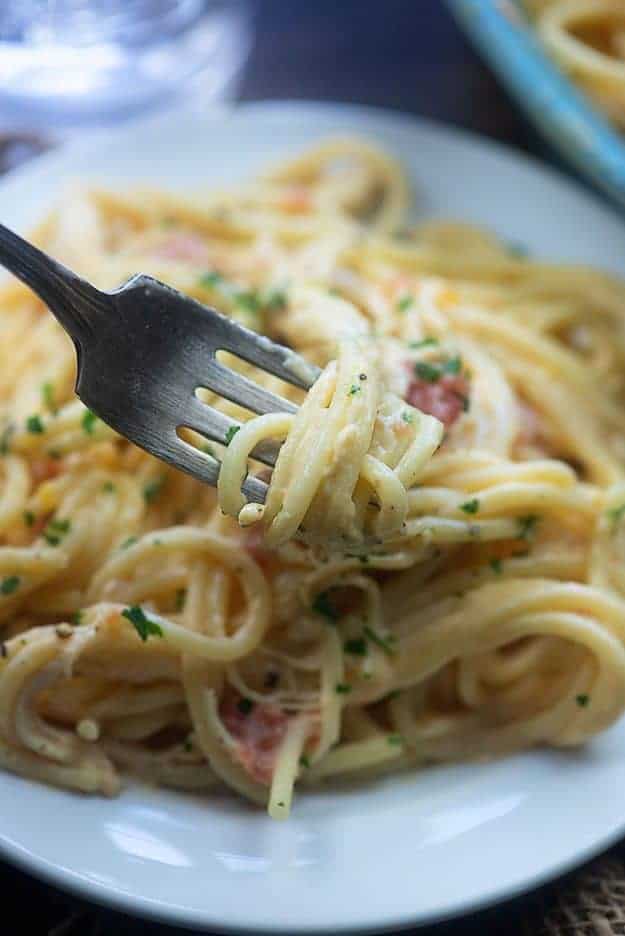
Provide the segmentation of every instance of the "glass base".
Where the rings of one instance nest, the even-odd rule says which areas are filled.
[[[35,0],[20,7],[20,21],[0,13],[0,115],[5,127],[61,133],[75,127],[100,127],[198,98],[207,104],[227,97],[250,49],[250,25],[246,4],[213,0]],[[41,15],[44,6],[49,16]]]

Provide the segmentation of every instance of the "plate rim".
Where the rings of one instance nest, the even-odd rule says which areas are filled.
[[[209,917],[206,912],[156,900],[95,880],[76,870],[53,864],[5,834],[0,827],[0,856],[18,869],[54,887],[92,903],[134,916],[138,916],[189,929],[208,928],[220,933],[283,936],[321,936],[325,934],[373,933],[428,925],[465,916],[512,900],[569,872],[610,847],[625,835],[625,813],[620,822],[589,844],[571,851],[568,857],[553,861],[538,872],[513,885],[491,885],[475,897],[465,899],[437,912],[420,915],[417,907],[410,915],[386,916],[369,924],[340,923],[333,926],[298,924],[297,928],[285,921],[257,927],[230,924]],[[235,116],[251,113],[271,117],[295,109],[306,110],[321,117],[343,113],[398,127],[421,129],[433,133],[451,145],[456,140],[480,150],[495,151],[508,162],[521,163],[584,202],[584,209],[591,208],[622,224],[622,217],[612,205],[558,168],[550,165],[516,147],[463,128],[404,112],[347,103],[292,99],[271,99],[212,108],[200,118],[194,112],[193,119],[207,126]],[[28,163],[9,172],[0,180],[0,195],[15,180],[27,181],[30,175],[55,171],[76,156],[84,156],[104,142],[107,147],[116,140],[122,141],[172,118],[158,116],[131,122],[105,134],[98,131],[37,156]],[[176,119],[192,116],[182,111]]]

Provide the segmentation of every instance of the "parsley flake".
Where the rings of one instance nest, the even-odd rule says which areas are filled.
[[[269,311],[280,311],[286,308],[287,304],[287,295],[285,291],[281,289],[273,289],[268,291],[263,300],[263,306]]]
[[[98,418],[93,412],[87,409],[82,417],[81,424],[84,432],[89,435],[93,435],[94,431],[95,424]]]
[[[442,369],[443,373],[452,374],[456,374],[460,373],[462,366],[462,362],[460,356],[456,355],[448,360],[442,365]]]
[[[175,600],[175,610],[179,612],[183,611],[185,606],[186,601],[187,593],[186,589],[181,588],[176,591]]]
[[[45,430],[40,416],[35,414],[28,417],[26,421],[26,428],[29,433],[34,434],[43,434]]]
[[[517,518],[518,528],[519,526],[517,538],[522,539],[529,539],[534,535],[536,526],[540,518],[536,515],[528,515]]]
[[[228,446],[241,427],[239,426],[230,426],[226,433],[225,440],[226,447]]]
[[[348,639],[344,644],[344,651],[352,655],[365,656],[367,653],[367,641],[363,638]]]
[[[14,593],[19,587],[21,581],[18,576],[10,576],[0,581],[0,595],[8,596]]]
[[[348,395],[353,396],[360,392],[361,392],[361,387],[355,384],[352,384],[349,391]]]
[[[576,698],[577,705],[581,707],[587,707],[590,701],[590,696],[586,694],[578,694]]]
[[[57,408],[54,397],[54,386],[52,382],[46,380],[41,387],[41,394],[43,403],[49,411],[50,410],[54,415],[57,411]]]
[[[63,520],[51,519],[43,531],[43,536],[47,543],[52,546],[58,546],[61,542],[64,536],[70,532],[71,528],[71,521],[67,519]]]
[[[35,519],[35,515],[32,511],[26,510],[23,514],[23,519],[26,526],[31,527],[34,525]]]
[[[208,288],[214,288],[223,282],[223,276],[217,271],[210,271],[201,275],[198,282],[200,286]]]
[[[238,701],[237,706],[238,711],[245,716],[250,714],[254,707],[254,702],[247,698],[243,697]]]
[[[435,338],[430,336],[421,340],[415,341],[409,341],[408,346],[412,349],[421,349],[426,347],[435,346],[439,344],[439,340]]]
[[[623,504],[618,507],[610,509],[605,513],[610,521],[613,533],[614,531],[625,515],[625,504]]]
[[[383,636],[372,629],[369,625],[365,625],[364,629],[364,633],[367,638],[390,656],[394,655],[395,651],[394,647],[392,645],[396,639],[394,635]]]
[[[351,685],[343,683],[337,683],[335,687],[335,692],[338,694],[346,694],[350,693],[352,689]]]
[[[102,490],[107,493],[111,493],[115,492],[115,486],[112,481],[109,480],[104,482],[102,486]]]
[[[502,574],[503,569],[502,560],[498,558],[493,558],[489,560],[489,564],[494,573],[498,575]]]
[[[441,374],[439,367],[430,363],[421,361],[415,364],[415,373],[418,378],[426,382],[433,383],[437,382],[440,378]]]
[[[479,500],[476,498],[474,498],[460,505],[460,510],[468,514],[476,514],[479,509]]]
[[[312,604],[312,610],[323,616],[329,621],[333,623],[339,618],[339,614],[330,601],[329,593],[326,591],[318,594]]]
[[[162,476],[158,478],[146,483],[143,488],[143,496],[146,503],[151,504],[156,500],[162,491],[165,485],[167,480],[166,476]]]
[[[404,410],[401,415],[402,421],[408,424],[414,423],[414,414],[406,410]]]
[[[132,623],[138,635],[143,642],[146,642],[149,636],[154,636],[163,637],[163,632],[161,626],[155,621],[148,617],[140,606],[131,606],[122,611],[122,616]]]
[[[387,737],[388,744],[395,746],[399,746],[403,745],[403,740],[400,734],[392,734]]]
[[[138,539],[136,536],[130,536],[121,544],[119,548],[123,550],[130,548],[133,545],[137,543]]]
[[[310,768],[310,765],[311,766],[309,757],[306,755],[301,755],[299,759],[299,765],[304,768]]]
[[[405,295],[398,300],[396,305],[399,312],[404,313],[413,305],[414,299],[411,295]]]
[[[15,431],[15,427],[10,424],[5,428],[0,436],[0,455],[5,456],[10,452],[10,440]]]

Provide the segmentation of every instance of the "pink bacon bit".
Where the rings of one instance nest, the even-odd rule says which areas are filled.
[[[428,381],[415,376],[412,363],[408,363],[411,376],[405,395],[406,402],[425,413],[433,416],[438,419],[449,429],[468,408],[469,402],[470,385],[466,376],[462,374],[442,374],[436,381]]]
[[[158,257],[192,263],[205,264],[208,258],[208,250],[205,242],[202,237],[192,232],[180,231],[173,231],[160,243],[154,252]]]
[[[33,485],[33,489],[35,489],[44,482],[57,477],[63,472],[63,465],[60,459],[47,456],[33,459],[30,464],[30,471]]]
[[[255,781],[268,786],[271,782],[278,752],[287,732],[290,716],[276,705],[263,703],[254,703],[233,691],[229,691],[221,699],[219,709],[220,718],[229,733],[236,742],[234,753],[238,762]]]
[[[282,210],[288,213],[295,214],[304,214],[310,212],[312,205],[312,199],[310,193],[306,187],[302,186],[291,186],[282,196],[280,203]]]

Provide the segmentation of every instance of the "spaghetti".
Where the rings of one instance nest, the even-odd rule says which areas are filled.
[[[6,281],[0,310],[0,765],[22,775],[82,792],[114,795],[125,772],[183,790],[232,789],[280,818],[289,813],[294,787],[541,745],[579,745],[619,718],[625,704],[625,286],[594,270],[542,264],[477,229],[451,224],[406,227],[407,184],[391,158],[358,140],[330,141],[241,188],[186,200],[155,192],[73,192],[37,234],[42,246],[105,289],[142,269],[289,346],[322,369],[308,395],[231,357],[227,363],[299,405],[296,415],[255,416],[205,391],[205,400],[243,423],[226,446],[208,447],[223,464],[217,492],[159,463],[112,432],[74,397],[75,362],[72,344],[37,298],[18,282]],[[240,484],[248,470],[270,481],[266,505],[245,504]],[[250,454],[259,443],[281,445],[272,477]],[[202,437],[183,429],[191,444],[207,447]]]
[[[593,101],[618,126],[625,129],[625,4],[620,0],[525,0],[525,5],[534,19],[538,33],[548,52]]]

